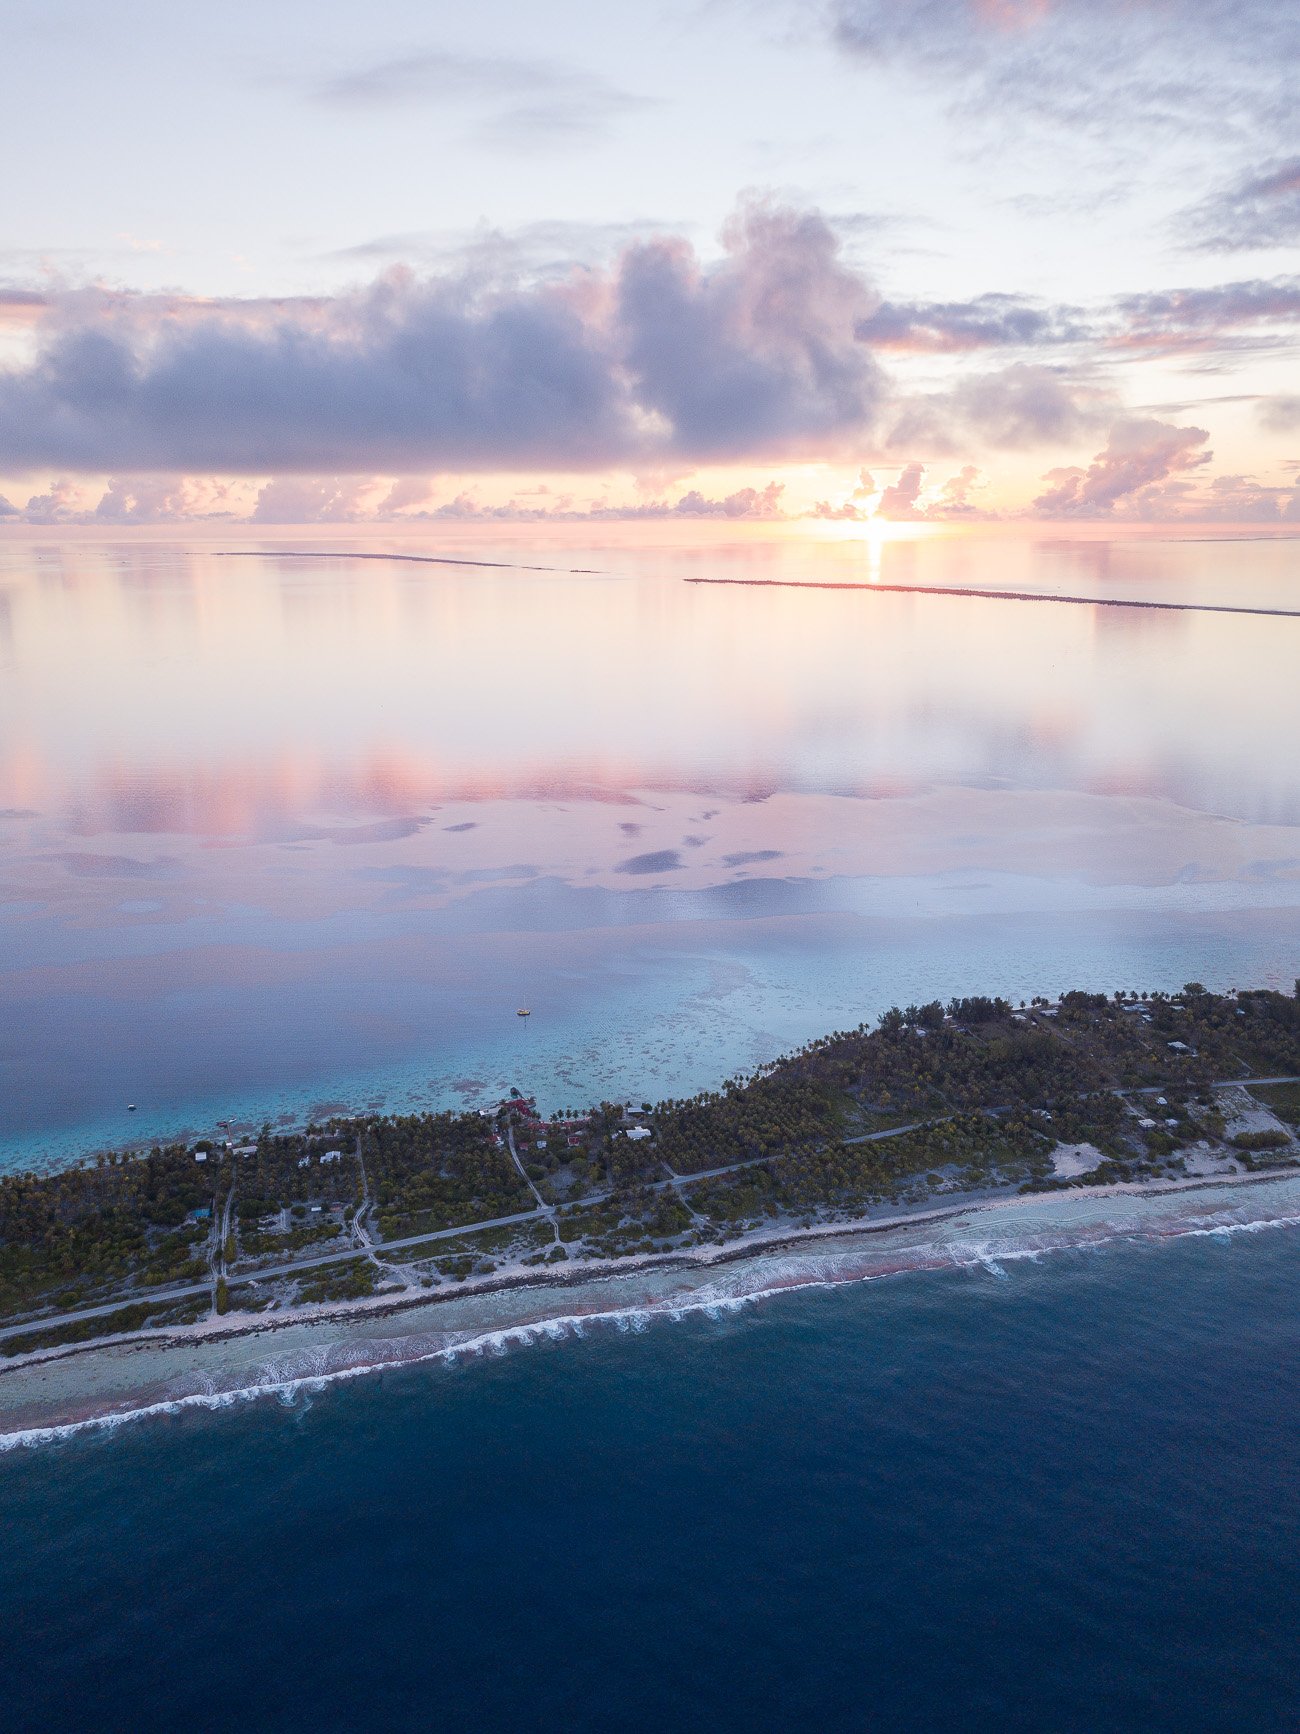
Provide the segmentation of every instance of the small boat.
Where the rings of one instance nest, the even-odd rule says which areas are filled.
[[[128,1106],[128,1111],[132,1112],[136,1111],[136,1104],[131,1102]]]
[[[517,1012],[517,1016],[521,1018],[527,1018],[531,1016],[531,1010],[528,1008],[520,1008]]]

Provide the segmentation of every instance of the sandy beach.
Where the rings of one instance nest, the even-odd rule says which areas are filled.
[[[489,1353],[602,1327],[643,1330],[654,1320],[733,1310],[772,1295],[929,1270],[962,1268],[998,1276],[1006,1262],[1133,1238],[1156,1242],[1191,1234],[1221,1234],[1300,1225],[1300,1174],[1288,1170],[1151,1184],[1125,1183],[1031,1194],[991,1194],[841,1223],[760,1228],[727,1243],[621,1261],[576,1261],[561,1272],[510,1266],[442,1293],[413,1289],[352,1301],[287,1309],[274,1315],[234,1313],[164,1330],[147,1330],[16,1356],[0,1368],[0,1447],[45,1442],[90,1427],[268,1396],[291,1402],[304,1389],[397,1366]]]

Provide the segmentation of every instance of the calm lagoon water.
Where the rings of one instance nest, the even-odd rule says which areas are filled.
[[[1300,698],[1294,671],[1300,621],[811,589],[822,582],[932,584],[1287,608],[1297,601],[1289,542],[1059,541],[964,537],[872,543],[635,526],[583,544],[541,530],[275,541],[7,539],[0,543],[0,1161],[21,1161],[238,1117],[299,1116],[320,1104],[470,1104],[526,1082],[548,1106],[685,1091],[897,1002],[978,988],[1023,997],[1064,987],[1291,982],[1300,970]],[[350,559],[349,549],[511,562],[498,568]],[[708,577],[795,580],[804,588],[689,584]]]
[[[1289,1228],[1082,1250],[772,1299],[742,1311],[534,1344],[499,1355],[387,1372],[297,1399],[159,1419],[0,1457],[0,1646],[6,1730],[338,1729],[1019,1730],[1282,1734],[1300,1722],[1294,1644],[1300,1475],[1299,1238]]]

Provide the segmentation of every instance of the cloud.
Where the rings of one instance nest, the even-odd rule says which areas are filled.
[[[654,517],[665,516],[738,519],[775,519],[783,516],[780,501],[785,487],[782,483],[770,482],[763,488],[745,487],[719,499],[711,499],[694,490],[687,492],[672,506],[649,505],[622,511],[617,515]]]
[[[396,478],[376,509],[376,515],[382,518],[401,514],[415,507],[424,505],[431,497],[434,485],[430,478],[408,476]]]
[[[965,379],[952,392],[951,405],[960,423],[985,442],[998,447],[1017,449],[1049,442],[1073,439],[1096,426],[1099,415],[1113,406],[1113,389],[1062,369],[1017,362],[1007,368]]]
[[[947,391],[905,398],[886,440],[889,447],[915,450],[918,446],[944,453],[959,451],[975,442],[1003,449],[1020,449],[1070,441],[1098,432],[1114,417],[1118,402],[1112,385],[1072,368],[1017,361],[1004,368],[966,376]]]
[[[28,327],[45,312],[49,304],[49,297],[42,291],[27,288],[0,286],[0,326]]]
[[[50,482],[47,492],[31,495],[27,501],[22,514],[27,522],[39,524],[67,523],[75,521],[84,514],[82,496],[74,483],[64,477]]]
[[[1076,309],[1047,306],[1020,295],[990,292],[965,302],[883,303],[858,325],[858,336],[879,349],[924,353],[948,353],[999,347],[1033,347],[1082,341],[1091,334],[1083,315]]]
[[[116,523],[141,523],[236,517],[241,515],[231,486],[212,478],[195,478],[173,475],[137,475],[110,478],[102,495],[93,510],[76,514],[80,521]]]
[[[1300,396],[1276,396],[1263,401],[1259,407],[1259,418],[1262,425],[1270,432],[1287,432],[1300,428]]]
[[[617,463],[822,454],[870,437],[888,389],[884,375],[855,328],[877,302],[865,279],[841,260],[836,236],[821,215],[752,202],[725,228],[723,256],[707,264],[679,237],[634,243],[609,270],[577,272],[561,283],[525,284],[393,271],[357,292],[300,302],[185,302],[97,290],[62,295],[42,323],[35,358],[0,372],[0,469],[19,474],[44,465],[75,472],[347,475],[380,471],[600,468]]]
[[[1209,436],[1205,429],[1178,426],[1152,419],[1132,418],[1119,421],[1112,427],[1106,448],[1097,455],[1086,471],[1077,467],[1053,469],[1044,479],[1052,485],[1032,503],[1034,512],[1048,518],[1094,517],[1110,515],[1119,504],[1141,508],[1144,492],[1171,478],[1209,463],[1212,454],[1200,450]]]
[[[1214,478],[1207,488],[1200,511],[1209,521],[1270,523],[1300,521],[1300,487],[1281,488],[1259,483],[1250,477],[1238,475],[1221,475]]]
[[[1294,341],[1294,327],[1300,319],[1300,277],[1286,276],[1269,279],[1251,279],[1202,288],[1184,288],[1119,296],[1114,301],[1109,329],[1103,326],[1098,334],[1106,348],[1144,352],[1153,350],[1174,351],[1219,350],[1243,347],[1269,347]],[[1253,334],[1244,340],[1235,335],[1244,331]]]
[[[512,498],[502,503],[485,503],[466,490],[435,507],[428,506],[435,484],[428,478],[286,476],[271,478],[255,490],[209,477],[149,476],[111,479],[96,503],[67,479],[51,483],[48,492],[33,495],[22,510],[0,497],[0,515],[39,523],[122,524],[221,518],[263,524],[291,524],[441,520],[489,522],[582,522],[680,518],[764,521],[784,520],[782,482],[743,487],[718,498],[691,489],[674,501],[592,502],[583,508],[575,505],[571,495],[558,495],[546,504]],[[532,492],[547,495],[545,485]]]
[[[1274,163],[1235,182],[1186,211],[1181,225],[1194,244],[1206,250],[1229,251],[1290,247],[1300,240],[1300,155]]]
[[[631,244],[683,225],[645,217],[621,221],[543,219],[505,229],[484,224],[471,228],[415,230],[384,234],[325,254],[331,260],[366,263],[418,263],[429,269],[486,278],[510,275],[554,279],[570,276],[575,265],[600,266]],[[840,218],[834,224],[837,234],[844,233]]]
[[[1275,0],[830,0],[829,17],[833,40],[849,57],[948,80],[965,115],[984,124],[1016,115],[1068,126],[1075,135],[1111,136],[1124,149],[1118,127],[1139,125],[1154,132],[1197,134],[1212,123],[1220,140],[1233,133],[1267,136],[1292,127],[1291,72],[1300,49],[1300,14]]]
[[[918,510],[917,503],[924,479],[924,467],[919,463],[913,462],[904,467],[894,484],[883,489],[875,516],[894,521],[918,519],[924,515]]]
[[[971,495],[983,485],[983,478],[978,468],[972,465],[965,465],[957,475],[950,478],[943,485],[939,498],[929,510],[929,516],[952,519],[969,518],[982,516],[981,508],[972,501]]]
[[[616,328],[639,405],[674,429],[681,449],[701,457],[726,458],[750,451],[812,449],[871,424],[886,387],[877,363],[857,338],[856,328],[877,301],[862,277],[839,261],[840,243],[822,216],[751,203],[724,230],[725,257],[717,268],[705,269],[685,242],[667,239],[635,245],[624,256],[618,284]]]
[[[522,503],[515,497],[503,503],[483,504],[472,493],[463,492],[430,512],[417,513],[412,516],[469,521],[499,521],[516,522],[660,519],[676,517],[691,518],[773,520],[785,517],[780,503],[785,484],[770,481],[762,488],[747,486],[721,498],[711,498],[694,489],[680,496],[676,502],[660,501],[615,504],[595,502],[583,509],[575,508],[567,496],[550,505]]]
[[[952,354],[1017,348],[1032,352],[1070,347],[1093,352],[1195,351],[1290,342],[1300,311],[1300,277],[1282,276],[1270,279],[1249,279],[1213,286],[1120,294],[1091,308],[1045,303],[1012,294],[985,294],[967,301],[882,303],[858,324],[859,336],[878,350],[907,354]]]
[[[861,483],[849,500],[833,505],[825,501],[819,501],[808,515],[819,519],[866,522],[875,516],[887,521],[944,521],[984,518],[988,515],[970,496],[985,485],[982,474],[976,466],[968,464],[944,482],[935,496],[923,503],[921,497],[925,487],[925,466],[915,461],[903,467],[894,483],[882,490],[874,511],[858,503],[874,496],[877,487],[869,472],[860,471]]]
[[[261,488],[250,520],[257,523],[299,523],[352,521],[366,514],[364,506],[372,485],[368,481],[345,477],[321,478],[279,476],[273,478]]]
[[[583,141],[607,129],[612,120],[647,104],[647,99],[632,94],[583,69],[553,61],[500,55],[482,56],[425,49],[400,55],[334,76],[310,88],[312,98],[337,110],[370,111],[409,105],[442,110],[459,105],[485,114],[478,133],[489,141],[508,145]]]

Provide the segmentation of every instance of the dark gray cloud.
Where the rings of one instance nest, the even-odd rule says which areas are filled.
[[[444,469],[599,468],[618,462],[818,453],[870,437],[887,387],[878,364],[855,332],[876,301],[863,276],[844,265],[831,227],[819,215],[751,203],[727,228],[722,258],[707,264],[680,238],[634,243],[607,272],[580,272],[564,283],[521,285],[395,272],[354,293],[300,303],[193,303],[89,290],[61,299],[42,327],[36,359],[0,373],[0,467],[17,474],[45,465],[71,471],[346,474]]]
[[[858,325],[858,335],[878,349],[948,353],[990,348],[1043,346],[1084,341],[1090,336],[1089,324],[1080,310],[1040,304],[1020,295],[989,293],[965,302],[940,302],[884,303]]]
[[[1288,247],[1300,240],[1300,155],[1274,163],[1235,182],[1185,212],[1182,228],[1195,245],[1210,251],[1233,251]]]
[[[877,349],[907,353],[956,354],[989,350],[1021,349],[1032,352],[1070,347],[1113,352],[1131,351],[1258,347],[1277,341],[1291,342],[1293,326],[1300,320],[1300,277],[1286,276],[1269,279],[1248,279],[1210,287],[1172,289],[1117,296],[1090,308],[1046,303],[1015,295],[990,293],[966,301],[882,303],[857,326],[860,337]]]
[[[619,276],[616,329],[639,404],[674,428],[680,449],[705,458],[724,458],[781,446],[813,450],[871,422],[885,385],[879,368],[855,332],[876,301],[863,278],[840,262],[838,239],[821,215],[750,206],[724,232],[729,252],[719,269],[704,270],[687,244],[667,239],[629,248]]]
[[[408,52],[327,78],[310,88],[311,97],[339,110],[368,111],[402,106],[439,107],[460,106],[479,114],[479,136],[504,144],[585,141],[624,114],[647,105],[646,100],[580,68],[555,61],[499,55],[482,56],[428,49]]]
[[[1251,279],[1210,287],[1161,291],[1117,297],[1111,310],[1109,331],[1103,326],[1098,333],[1106,348],[1144,351],[1155,349],[1183,351],[1269,347],[1278,342],[1292,344],[1295,326],[1300,320],[1300,277],[1288,276],[1271,279]]]
[[[17,316],[25,318],[49,305],[49,297],[45,292],[24,287],[10,287],[0,286],[0,320]]]

